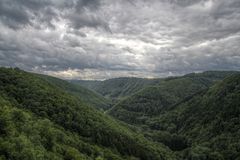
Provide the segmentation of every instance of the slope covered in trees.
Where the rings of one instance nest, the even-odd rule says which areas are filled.
[[[185,77],[197,79],[202,80],[202,84],[209,85],[218,80],[222,80],[225,77],[237,72],[233,71],[205,71],[207,72],[199,73],[191,73],[181,77],[177,77],[161,78],[151,79],[137,78],[131,77],[115,78],[102,81],[80,80],[71,80],[70,82],[81,86],[87,88],[100,94],[107,98],[115,100],[119,100],[127,97],[130,96],[143,89],[150,86],[154,86],[168,80],[175,79],[183,78]]]
[[[58,87],[59,87],[65,91],[72,94],[77,97],[82,101],[98,109],[105,110],[109,109],[111,107],[111,103],[109,99],[107,99],[101,95],[95,92],[83,87],[82,86],[67,82],[67,81],[59,79],[54,77],[43,75],[37,75],[41,78]]]
[[[6,100],[2,97],[0,97],[0,153],[0,159],[5,160],[5,159],[24,160],[69,160],[75,159],[82,160],[98,159],[107,158],[122,159],[122,157],[108,149],[92,144],[87,141],[82,137],[75,133],[68,132],[63,128],[53,123],[47,118],[41,118],[31,113],[26,110],[15,107],[10,102]]]
[[[199,74],[190,74],[182,77],[168,78],[161,82],[157,85],[148,87],[125,99],[120,102],[108,112],[114,117],[130,124],[138,126],[147,138],[164,144],[174,151],[179,159],[194,159],[198,160],[207,159],[219,160],[226,159],[234,160],[240,158],[239,142],[240,134],[240,76],[239,72],[207,72]]]
[[[25,72],[18,69],[12,69],[0,68],[0,159],[30,160],[34,159],[93,160],[121,160],[125,159],[134,160],[140,159],[145,160],[177,159],[202,160],[222,160],[226,159],[233,160],[240,159],[240,72],[206,72],[198,74],[190,74],[183,76],[152,80],[148,82],[135,82],[128,83],[130,90],[126,89],[124,85],[116,89],[116,93],[125,98],[121,100],[111,109],[107,112],[117,119],[128,123],[133,126],[115,120],[111,117],[95,109],[109,103],[106,99],[82,87],[74,85],[59,79]],[[109,94],[114,84],[108,90]],[[137,87],[134,92],[134,83]]]
[[[166,111],[176,106],[180,103],[187,100],[192,98],[195,95],[202,91],[207,89],[217,81],[221,80],[225,77],[238,72],[203,72],[205,73],[194,74],[190,74],[180,77],[176,77],[166,78],[158,81],[158,83],[144,88],[131,96],[124,99],[118,103],[112,108],[108,111],[110,115],[114,116],[114,117],[124,121],[131,124],[141,124],[145,122],[148,118]]]
[[[141,135],[128,128],[128,127],[115,121],[110,117],[100,112],[89,106],[78,98],[66,92],[52,83],[36,75],[25,72],[18,69],[12,69],[0,68],[0,88],[1,102],[1,107],[2,111],[0,122],[1,126],[1,134],[9,135],[8,139],[1,136],[0,142],[2,147],[0,153],[2,159],[9,159],[8,157],[15,159],[39,159],[35,153],[42,152],[40,156],[61,157],[64,159],[82,159],[82,157],[90,159],[100,158],[109,159],[144,159],[148,160],[169,159],[175,158],[169,149],[159,143],[154,143],[148,140]],[[24,116],[19,118],[28,119],[20,121],[18,126],[18,120],[13,119],[15,110]],[[28,149],[32,150],[29,154],[24,157]],[[18,148],[25,144],[24,150]],[[69,154],[70,158],[66,158],[64,154]],[[62,136],[54,136],[55,132]],[[48,129],[53,130],[48,133]],[[63,149],[69,149],[67,152]],[[64,134],[66,135],[64,140]]]
[[[146,86],[157,83],[160,80],[158,79],[153,79],[133,78],[129,78],[125,77],[127,78],[117,78],[101,81],[93,81],[75,80],[71,81],[72,83],[77,84],[95,91],[100,94],[106,97],[114,100],[123,98],[128,96],[138,91]]]
[[[146,125],[149,126],[150,132],[145,132],[147,137],[150,137],[157,141],[164,143],[174,150],[183,150],[181,153],[180,159],[219,159],[217,160],[225,159],[234,160],[240,158],[240,73],[229,77],[211,87],[207,90],[200,93],[189,100],[180,104],[171,110],[151,118],[146,121]]]

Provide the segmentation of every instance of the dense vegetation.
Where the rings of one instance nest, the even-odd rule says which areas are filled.
[[[13,107],[11,103],[0,96],[0,106],[1,104],[0,113],[0,159],[3,160],[7,159],[26,160],[59,160],[63,159],[65,160],[80,159],[78,160],[102,159],[103,157],[107,158],[122,159],[118,154],[114,153],[110,150],[102,147],[99,147],[86,141],[78,135],[67,131],[63,128],[51,122],[49,119],[37,117],[37,116],[23,109],[19,109],[15,107]]]
[[[60,88],[36,75],[25,72],[18,69],[10,69],[0,68],[0,95],[9,103],[4,108],[4,101],[1,105],[2,112],[9,112],[9,114],[1,114],[1,133],[13,138],[14,139],[1,138],[1,155],[2,159],[39,159],[34,152],[46,152],[42,155],[57,157],[63,157],[63,159],[82,159],[78,157],[85,157],[111,159],[134,159],[134,157],[147,160],[162,159],[171,159],[172,155],[170,150],[160,144],[151,142],[147,140],[142,136],[129,129],[125,126],[118,123],[108,116],[96,110]],[[59,126],[60,130],[56,129],[56,132],[63,132],[63,134],[69,133],[66,142],[62,142],[55,137],[55,126]],[[27,120],[23,120],[18,127],[17,120],[12,119],[14,110],[21,113]],[[71,154],[72,158],[68,158],[64,157],[65,151],[59,153],[58,148],[66,145],[66,149],[70,147],[66,154]],[[32,149],[31,156],[22,157],[26,151],[20,149],[23,144],[26,149]],[[39,140],[45,138],[40,131],[43,130],[47,137],[46,143],[54,143],[49,146]],[[54,131],[49,133],[45,131],[47,126]],[[29,132],[33,129],[30,127],[36,127],[36,132]],[[51,142],[51,138],[56,138],[56,141]],[[37,126],[31,126],[33,122]],[[44,124],[45,121],[50,124]],[[20,128],[26,125],[26,128]],[[96,148],[90,147],[96,145]],[[87,144],[86,147],[81,145]],[[75,144],[81,146],[74,146]]]
[[[220,80],[229,75],[236,73],[237,72],[206,72],[198,74],[191,74],[181,77],[175,77],[163,79],[156,84],[144,88],[138,92],[131,96],[119,102],[119,103],[109,110],[109,114],[115,117],[128,123],[135,124],[143,123],[147,119],[152,116],[157,115],[174,107],[186,100],[191,99],[195,95],[211,86],[215,81]]]
[[[189,74],[184,76],[150,80],[135,78],[121,78],[103,81],[86,82],[75,81],[71,84],[63,80],[47,76],[29,73],[16,69],[0,68],[0,160],[14,159],[19,160],[45,159],[82,160],[126,160],[159,160],[164,159],[169,160],[173,159],[202,160],[240,160],[240,72],[206,72],[195,74]],[[105,113],[96,109],[108,109],[111,105],[111,101],[117,103]],[[80,86],[79,82],[89,87],[92,91]],[[114,120],[112,116],[119,120]]]
[[[240,74],[231,72],[232,76],[228,77],[221,82],[217,82],[212,86],[215,81],[226,76],[217,75],[209,76],[209,73],[201,75],[192,74],[179,78],[169,79],[156,86],[147,88],[122,101],[113,108],[109,113],[117,118],[131,124],[134,124],[141,127],[147,138],[163,143],[173,150],[179,159],[195,159],[199,160],[206,159],[218,159],[216,160],[227,159],[234,160],[240,158]]]
[[[80,86],[81,85],[76,85],[72,83],[67,83],[69,82],[60,79],[44,75],[37,75],[41,78],[56,86],[61,88],[61,89],[70,93],[77,97],[82,101],[98,109],[106,110],[110,108],[111,107],[111,103],[109,99],[104,98],[103,96],[95,92]]]
[[[225,159],[234,160],[240,158],[240,74],[226,78],[223,82],[218,83],[209,89],[195,96],[188,101],[180,104],[170,111],[147,120],[146,124],[153,130],[152,133],[147,133],[147,135],[166,144],[164,137],[169,137],[174,136],[180,138],[172,144],[178,144],[177,149],[185,149],[182,153],[182,159]]]

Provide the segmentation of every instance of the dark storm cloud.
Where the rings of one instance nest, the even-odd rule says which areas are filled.
[[[19,67],[26,70],[67,78],[101,79],[122,76],[156,77],[162,76],[177,75],[196,71],[213,70],[240,70],[240,0],[234,0],[148,0],[121,0],[117,1],[109,0],[0,0],[0,66],[8,66]]]
[[[42,1],[32,0],[1,0],[0,3],[0,16],[3,23],[14,29],[18,28],[24,25],[28,25],[31,24],[31,20],[34,19],[34,13],[38,12],[45,8],[46,7],[50,6],[50,2],[48,1],[40,0]]]
[[[43,28],[44,27],[55,27],[52,21],[61,18],[66,19],[72,27],[77,28],[86,27],[84,26],[91,27],[96,27],[101,26],[107,29],[107,24],[99,17],[94,13],[97,9],[100,4],[100,0],[70,0],[68,1],[46,0],[2,0],[0,2],[0,20],[6,25],[14,29],[18,29],[18,28],[30,25],[31,26],[38,27],[44,24]],[[67,12],[65,14],[60,12]]]

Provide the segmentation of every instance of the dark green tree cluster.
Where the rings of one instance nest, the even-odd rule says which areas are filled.
[[[61,127],[53,123],[47,119],[38,117],[29,112],[12,106],[10,102],[7,101],[0,97],[0,125],[1,129],[0,138],[0,159],[5,160],[11,159],[22,160],[62,160],[70,160],[74,159],[79,160],[87,160],[94,159],[98,157],[106,158],[123,159],[118,155],[113,153],[109,149],[103,148],[99,148],[98,146],[84,142],[80,136],[76,134],[66,131]]]

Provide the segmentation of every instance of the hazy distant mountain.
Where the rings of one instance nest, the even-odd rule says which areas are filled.
[[[95,91],[96,92],[108,98],[115,100],[123,98],[132,94],[138,91],[146,86],[157,83],[160,79],[153,79],[133,78],[129,78],[125,77],[123,78],[117,78],[101,81],[92,81],[76,80],[72,80],[71,83],[77,84]]]

